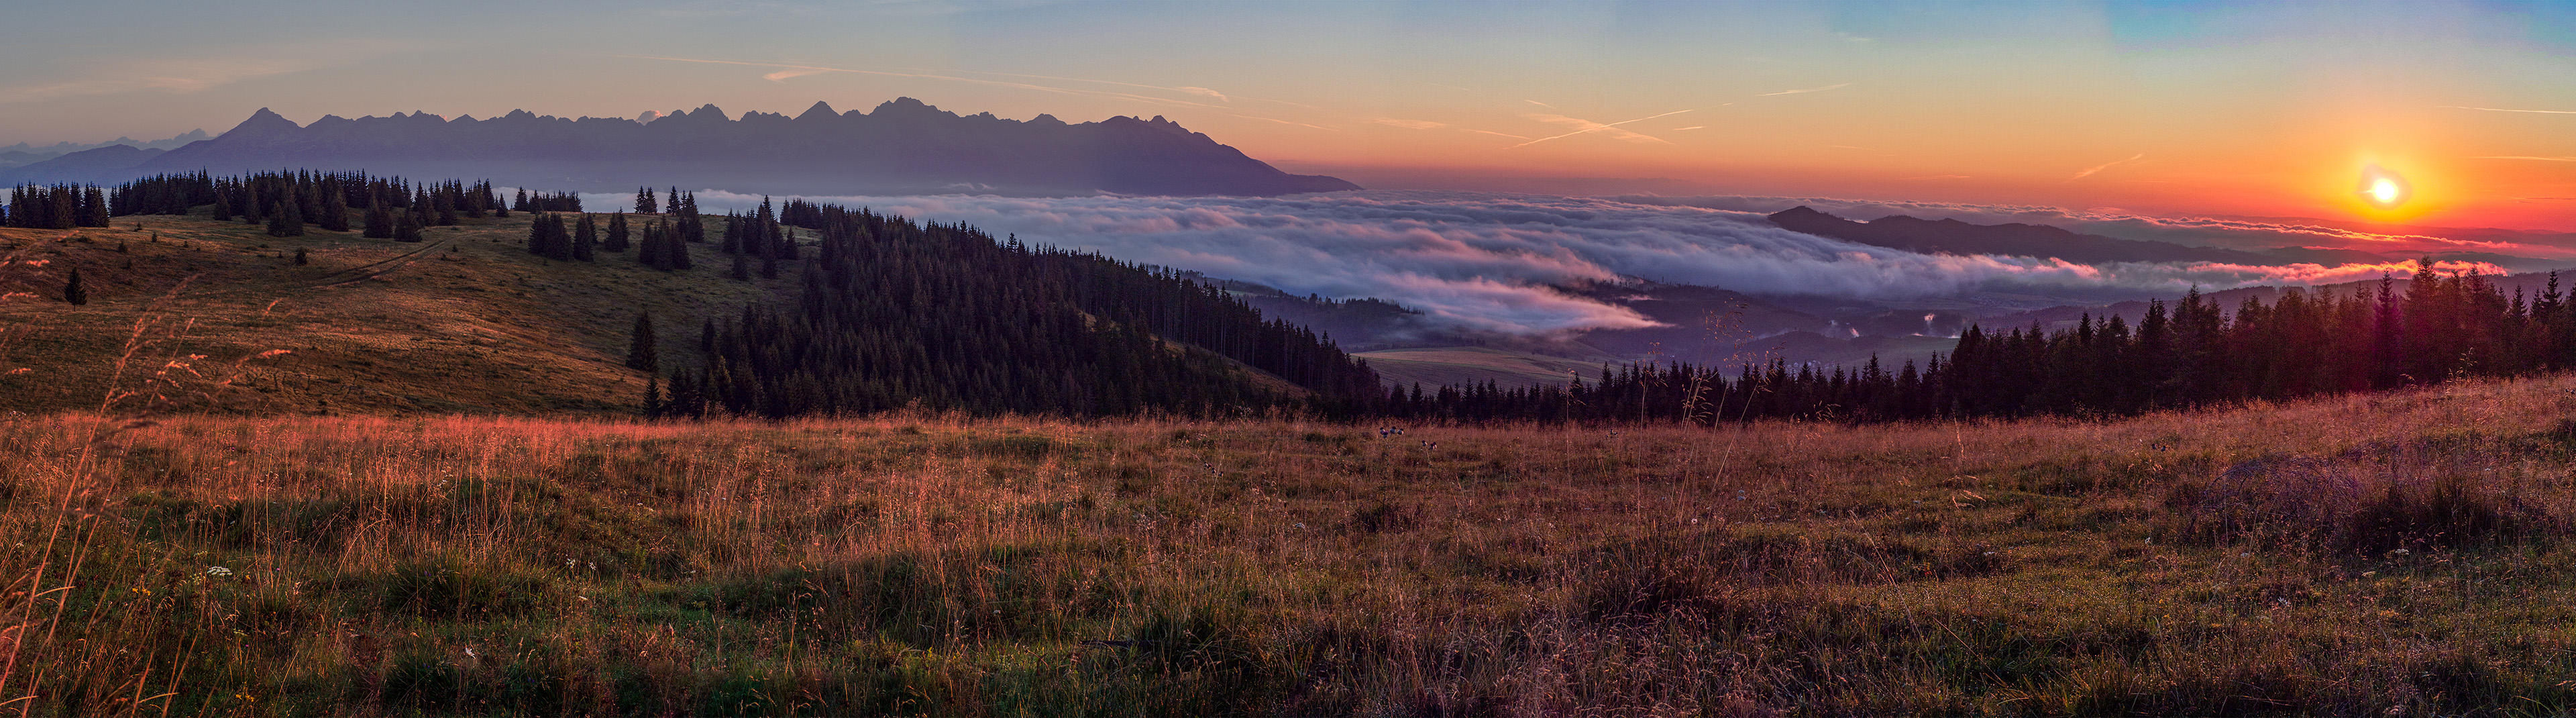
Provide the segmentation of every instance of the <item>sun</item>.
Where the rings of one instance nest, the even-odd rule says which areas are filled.
[[[2358,191],[2364,201],[2376,208],[2384,210],[2394,209],[2404,204],[2412,195],[2411,187],[2401,175],[2375,165],[2370,165],[2364,169]]]

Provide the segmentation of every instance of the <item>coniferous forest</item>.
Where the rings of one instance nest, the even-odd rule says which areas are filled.
[[[507,217],[510,211],[488,181],[468,183],[460,180],[414,183],[399,177],[378,177],[359,172],[265,172],[222,178],[205,173],[167,174],[136,179],[105,190],[98,223],[79,226],[105,226],[105,217],[153,214],[186,214],[196,207],[211,206],[216,219],[268,225],[272,236],[301,235],[303,224],[334,232],[352,230],[351,210],[364,213],[358,225],[365,237],[418,241],[421,227],[457,225],[459,218]],[[23,188],[12,196],[12,205],[25,201],[30,207],[52,207],[34,188]]]
[[[1779,358],[1730,373],[1686,364],[1630,365],[1567,386],[1414,388],[1380,405],[1385,413],[1402,417],[1469,422],[1516,419],[1597,422],[1738,422],[1777,418],[1852,422],[2023,417],[2040,415],[2113,416],[2259,400],[2276,401],[2330,394],[2421,385],[2468,377],[2520,376],[2576,366],[2576,303],[2560,290],[2555,275],[2539,297],[2505,296],[2488,277],[2473,272],[2444,277],[2424,262],[2409,281],[2384,276],[2375,292],[2286,290],[2274,304],[2248,301],[2229,312],[2193,292],[2171,306],[2155,301],[2135,328],[2116,316],[2097,324],[2087,317],[2075,327],[2051,332],[2036,326],[1995,332],[1971,326],[1950,355],[1891,369],[1874,360],[1859,368],[1821,367]]]
[[[1270,320],[1216,288],[1091,254],[1030,246],[963,227],[792,201],[778,214],[768,205],[727,222],[723,250],[769,267],[797,255],[791,227],[816,232],[814,255],[802,268],[793,306],[746,307],[739,318],[699,328],[703,367],[673,373],[669,398],[650,397],[651,411],[665,415],[731,414],[776,417],[822,413],[857,413],[904,407],[1093,416],[1159,411],[1187,415],[1234,415],[1272,407],[1301,406],[1345,417],[1365,411],[1380,397],[1376,374],[1325,339],[1301,327]],[[1245,365],[1286,381],[1253,381]]]
[[[640,191],[635,213],[590,213],[543,192],[522,203],[484,183],[283,171],[238,177],[165,176],[114,187],[21,187],[2,235],[50,263],[21,263],[3,359],[0,398],[113,385],[66,369],[146,346],[153,403],[0,421],[0,477],[23,499],[2,515],[26,540],[17,602],[19,700],[45,714],[493,714],[1276,713],[1684,712],[2202,714],[2388,715],[2391,694],[2433,714],[2525,701],[2550,714],[2576,706],[2558,617],[2529,600],[2570,590],[2555,557],[2576,533],[2563,470],[2576,451],[2576,304],[2555,285],[2518,296],[2487,275],[2431,272],[2227,307],[2196,294],[2099,321],[1967,331],[1953,351],[1925,363],[1588,366],[1564,385],[1392,387],[1324,335],[1261,314],[1208,280],[951,225],[793,200],[701,216],[687,192]],[[163,286],[204,276],[245,282],[182,307],[164,335],[124,326]],[[2463,600],[2462,571],[2496,580]],[[1031,654],[1081,659],[1026,671]],[[597,420],[639,407],[659,420]]]
[[[1096,416],[1154,411],[1206,417],[1291,407],[1346,419],[1377,417],[1460,422],[1741,422],[1773,418],[1850,422],[2055,415],[2102,416],[2420,385],[2467,377],[2518,376],[2576,366],[2576,304],[2553,280],[2539,296],[2505,295],[2486,275],[2440,275],[2427,262],[2408,280],[2385,277],[2375,291],[2287,290],[2274,303],[2220,307],[2195,292],[2170,305],[2154,303],[2136,327],[2117,317],[2064,329],[1971,327],[1950,354],[1916,365],[1816,366],[1789,356],[1727,370],[1675,362],[1608,367],[1560,385],[1381,386],[1374,372],[1313,331],[1262,315],[1214,286],[1100,256],[1032,246],[967,228],[795,200],[764,201],[756,209],[725,214],[717,250],[731,257],[732,278],[796,276],[797,294],[697,329],[700,356],[679,361],[644,404],[656,416],[847,414],[902,408]],[[215,218],[264,225],[272,236],[354,229],[370,237],[419,242],[422,228],[517,211],[537,212],[526,249],[553,259],[585,262],[634,248],[634,261],[666,272],[691,269],[687,244],[708,242],[707,222],[690,193],[639,189],[635,210],[669,210],[637,219],[583,213],[576,195],[519,191],[506,202],[489,182],[419,182],[347,172],[291,171],[220,178],[201,172],[153,176],[106,188],[72,185],[15,187],[2,220],[19,228],[104,227],[113,216],[180,213],[211,205]]]

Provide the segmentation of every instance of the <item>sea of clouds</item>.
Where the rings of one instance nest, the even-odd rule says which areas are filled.
[[[1109,257],[1267,284],[1297,294],[1388,299],[1425,312],[1428,319],[1472,330],[1530,334],[1653,326],[1653,322],[1628,309],[1566,294],[1549,285],[1635,277],[1664,282],[1715,286],[1749,293],[1907,300],[1982,291],[2052,294],[2116,289],[2177,294],[2195,285],[2205,290],[2267,284],[2319,284],[2371,278],[2412,267],[2365,265],[2076,264],[2053,259],[1919,254],[1792,232],[1770,224],[1763,213],[1780,209],[1777,198],[1697,198],[1693,201],[1396,191],[1370,191],[1268,198],[919,196],[806,198],[945,223],[964,222],[998,236],[1015,235],[1024,242],[1101,252]],[[1802,201],[1829,212],[1868,219],[1889,214],[1974,217],[1970,221],[2036,221],[2060,210],[1995,208],[1942,212],[1885,203]],[[706,190],[696,197],[713,211],[749,207],[761,198]],[[625,200],[613,194],[584,198],[607,208]]]

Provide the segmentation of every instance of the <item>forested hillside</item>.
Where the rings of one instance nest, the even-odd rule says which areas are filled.
[[[283,367],[236,364],[265,397],[235,397],[237,411],[329,411],[328,390],[305,382],[378,391],[400,384],[402,401],[343,400],[343,409],[576,410],[776,417],[918,408],[978,413],[1239,415],[1273,409],[1355,415],[1382,399],[1376,375],[1314,331],[1271,319],[1210,285],[1092,255],[1028,246],[967,228],[798,202],[720,217],[700,214],[693,194],[639,189],[635,213],[591,213],[572,194],[498,190],[488,182],[422,182],[352,173],[298,171],[222,177],[201,173],[153,176],[114,187],[24,186],[12,192],[5,222],[34,232],[2,237],[8,250],[51,257],[17,264],[5,275],[19,320],[17,363],[55,378],[87,374],[114,363],[105,340],[132,317],[102,311],[189,305],[237,325],[189,343],[280,347]],[[415,352],[456,338],[456,326],[520,317],[515,347],[474,337],[467,346],[418,358],[386,377],[311,361],[324,352],[371,353],[321,340],[382,333],[358,345]],[[485,369],[483,360],[525,368],[571,362],[614,377],[609,384],[530,407],[522,400],[563,386],[514,393],[492,383],[516,372]],[[277,307],[324,301],[304,311],[336,317],[280,332]],[[102,307],[47,311],[70,285]],[[26,408],[79,406],[68,397],[17,396]],[[587,349],[563,352],[558,340],[585,337]],[[624,370],[595,366],[624,349]],[[324,296],[394,293],[351,303]],[[493,302],[530,299],[532,307],[493,307]]]
[[[1869,421],[2058,415],[2130,415],[2156,410],[2423,385],[2467,377],[2518,376],[2576,367],[2576,303],[2560,290],[2554,276],[2540,296],[2506,295],[2488,277],[2473,272],[2446,276],[2423,265],[2401,293],[2391,277],[2371,291],[2309,293],[2292,287],[2269,305],[2250,299],[2230,312],[2193,292],[2171,306],[2155,301],[2135,328],[2117,315],[2098,325],[2087,316],[2067,330],[1970,328],[1947,358],[1890,368],[1873,360],[1857,368],[1796,363],[1792,356],[1730,376],[1686,363],[1604,369],[1595,382],[1564,387],[1438,387],[1389,402],[1385,411],[1402,416],[1465,421],[1512,419],[1599,421],[1746,421],[1763,418]]]
[[[784,261],[799,261],[799,291],[792,304],[747,307],[739,318],[701,328],[705,367],[673,375],[668,402],[656,399],[658,413],[703,416],[712,411],[759,416],[865,412],[902,407],[1095,416],[1154,410],[1195,415],[1231,415],[1268,407],[1298,406],[1349,416],[1380,399],[1377,376],[1324,338],[1287,322],[1271,320],[1216,287],[1090,254],[1002,241],[970,227],[919,222],[869,211],[791,202],[774,215],[767,202],[750,216],[730,217],[723,250],[734,255],[738,275],[756,261],[768,276]],[[814,231],[815,246],[800,250],[788,226]],[[1253,381],[1244,366],[1277,379]]]
[[[655,362],[632,362],[618,389],[554,406],[615,407],[662,416],[853,414],[900,408],[1086,416],[1163,412],[1224,417],[1277,409],[1435,421],[1699,422],[1786,418],[1861,422],[1939,418],[2104,415],[2419,385],[2472,376],[2515,376],[2576,366],[2576,306],[2553,281],[2535,296],[2501,291],[2489,276],[2419,270],[2399,291],[2393,277],[2371,290],[2284,291],[2268,304],[2251,298],[2231,310],[2196,294],[2150,307],[2141,321],[2081,319],[2073,328],[1969,329],[1953,353],[1921,364],[1820,366],[1793,355],[1728,373],[1688,364],[1607,365],[1569,384],[1380,387],[1377,374],[1317,332],[1265,316],[1218,286],[1184,275],[992,236],[975,229],[799,201],[716,217],[701,214],[688,193],[639,190],[635,213],[588,214],[574,195],[518,192],[506,200],[489,182],[422,182],[352,173],[287,172],[233,177],[162,175],[111,188],[30,185],[11,191],[4,223],[25,230],[64,231],[49,248],[65,265],[21,264],[12,297],[130,298],[142,288],[197,276],[194,292],[296,296],[368,277],[302,270],[243,275],[242,256],[293,261],[377,253],[395,268],[422,258],[464,263],[507,238],[513,251],[537,259],[405,298],[451,302],[538,275],[575,277],[609,297],[632,294],[637,284],[608,274],[644,269],[661,295],[560,305],[524,330],[543,336],[633,337],[657,322],[636,312],[682,299],[694,309],[661,315]],[[233,263],[147,246],[109,217],[149,217],[174,231],[231,242]],[[468,255],[449,233],[470,230],[487,245]],[[444,240],[443,253],[398,253],[390,248]],[[436,376],[421,376],[419,396],[449,396]],[[85,233],[122,233],[112,255]],[[572,270],[624,256],[624,270]],[[276,281],[302,272],[331,282]],[[88,269],[86,281],[56,273]]]

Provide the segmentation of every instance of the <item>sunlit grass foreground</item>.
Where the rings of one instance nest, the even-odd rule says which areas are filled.
[[[2547,378],[2093,423],[2068,421],[1880,426],[1764,424],[1749,429],[1413,428],[1398,436],[1332,424],[994,421],[923,417],[780,423],[629,424],[510,419],[174,418],[151,424],[72,414],[0,422],[6,597],[0,604],[1,701],[36,714],[1171,714],[2248,713],[2557,713],[2576,707],[2576,561],[2570,561],[2572,380]]]

